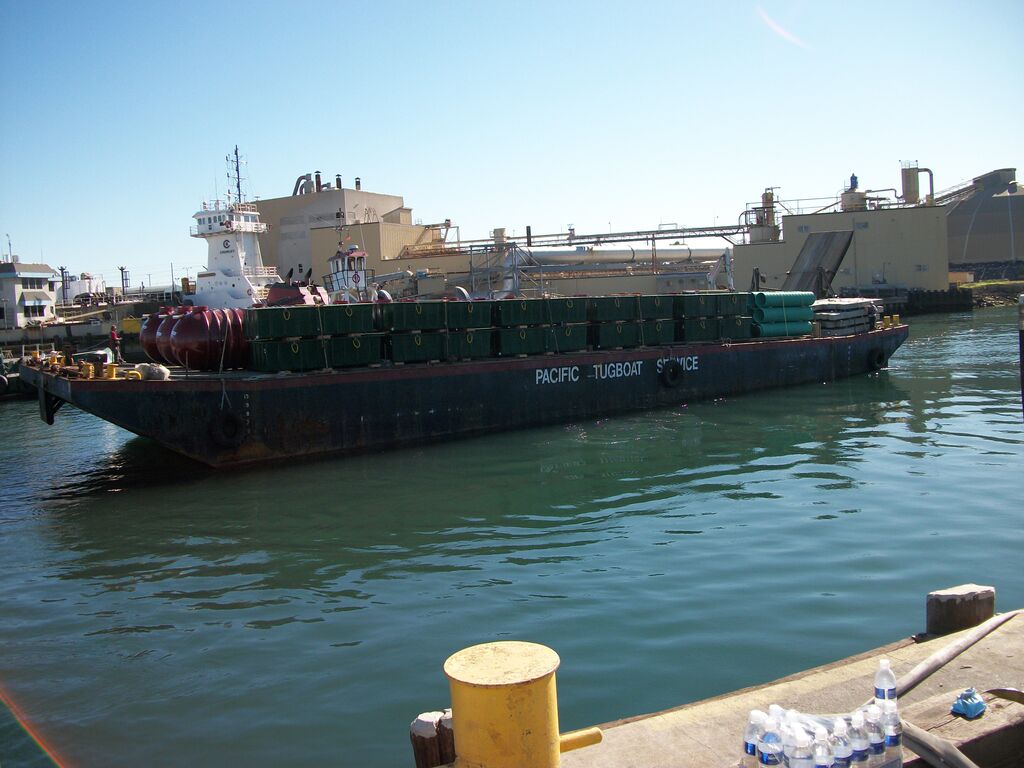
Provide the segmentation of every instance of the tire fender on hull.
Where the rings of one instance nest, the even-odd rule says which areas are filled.
[[[246,433],[244,421],[237,415],[231,411],[223,411],[214,416],[210,423],[209,432],[211,438],[218,447],[232,449],[237,448],[245,441]]]
[[[660,376],[662,384],[669,388],[674,388],[678,386],[681,381],[682,375],[682,367],[677,360],[668,360],[663,367]]]
[[[886,357],[884,351],[880,348],[876,348],[869,351],[867,357],[868,368],[872,371],[878,371],[885,367],[886,363]]]

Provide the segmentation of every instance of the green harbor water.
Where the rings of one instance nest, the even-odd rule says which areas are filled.
[[[827,385],[804,386],[630,416],[512,433],[352,459],[297,461],[253,470],[212,472],[68,406],[47,428],[32,401],[0,404],[0,686],[69,766],[412,766],[407,724],[418,712],[447,707],[449,690],[440,666],[450,653],[477,642],[516,638],[549,644],[562,656],[558,679],[562,730],[674,706],[772,679],[923,631],[926,592],[969,581],[997,586],[999,609],[1024,607],[1023,445],[1015,308],[911,319],[911,338],[883,372]],[[3,768],[19,764],[11,743],[0,744]]]

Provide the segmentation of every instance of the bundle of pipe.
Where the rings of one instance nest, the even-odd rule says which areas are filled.
[[[780,337],[805,335],[811,333],[812,305],[815,299],[814,292],[762,292],[751,293],[751,307],[753,335],[757,337]]]

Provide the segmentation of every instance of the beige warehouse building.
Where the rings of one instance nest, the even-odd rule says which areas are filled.
[[[853,231],[850,247],[831,284],[838,293],[888,288],[927,290],[947,290],[949,283],[949,260],[946,227],[946,208],[939,206],[914,207],[788,215],[782,217],[783,239],[739,245],[734,248],[734,278],[737,288],[750,287],[754,270],[759,269],[762,289],[780,289],[809,235],[824,232]]]

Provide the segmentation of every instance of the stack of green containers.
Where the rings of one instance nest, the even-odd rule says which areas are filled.
[[[811,306],[816,298],[813,292],[780,292],[754,292],[751,296],[754,335],[760,337],[777,337],[796,336],[810,334],[812,329],[813,310]]]
[[[250,341],[252,368],[262,371],[305,371],[376,364],[382,360],[383,334],[376,332],[374,306],[370,304],[348,304],[343,305],[278,307],[247,311],[244,326],[246,336]]]
[[[262,371],[306,371],[377,364],[386,359],[398,364],[573,352],[588,349],[612,349],[669,345],[675,342],[712,342],[724,339],[749,339],[753,333],[764,336],[809,333],[813,294],[714,292],[710,291],[675,295],[636,295],[471,301],[405,301],[382,304],[355,304],[266,308],[247,311],[244,329],[252,350],[252,368]]]
[[[689,343],[696,342],[718,341],[722,339],[737,340],[750,339],[752,334],[749,310],[750,294],[741,292],[703,292],[675,296],[674,316],[676,320],[676,340]]]

